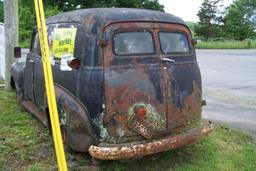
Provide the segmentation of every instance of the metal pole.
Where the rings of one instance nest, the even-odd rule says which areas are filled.
[[[4,12],[5,32],[5,89],[8,90],[11,88],[11,77],[10,68],[11,64],[15,61],[14,58],[14,47],[17,47],[18,45],[18,0],[5,0],[4,3]]]
[[[65,157],[65,153],[63,145],[60,127],[59,118],[57,109],[56,98],[54,89],[54,85],[52,73],[52,67],[50,63],[50,52],[48,42],[47,34],[43,4],[42,0],[34,0],[37,22],[39,37],[42,55],[42,59],[44,72],[45,84],[47,96],[48,106],[49,106],[50,118],[52,129],[52,133],[54,141],[56,155],[59,168],[60,171],[67,171],[67,166]]]

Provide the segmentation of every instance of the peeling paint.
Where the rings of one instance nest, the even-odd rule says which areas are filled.
[[[122,128],[118,128],[117,131],[117,132],[119,136],[120,137],[124,137],[125,136],[125,132]]]
[[[61,109],[60,123],[60,124],[64,126],[67,125],[67,120],[68,114],[64,111],[66,110]]]
[[[107,131],[106,127],[105,127],[103,122],[103,118],[105,114],[105,109],[103,109],[103,112],[98,115],[100,116],[92,120],[95,125],[99,128],[100,132],[100,139],[98,140],[102,141],[106,141],[109,137],[108,131]]]

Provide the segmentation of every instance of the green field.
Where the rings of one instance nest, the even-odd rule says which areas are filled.
[[[103,161],[100,166],[92,166],[88,159],[82,154],[66,153],[68,164],[71,170],[146,170],[226,170],[256,170],[256,140],[251,137],[240,132],[232,129],[224,125],[215,124],[215,130],[205,139],[195,144],[167,152],[143,158],[139,160],[126,162],[124,163],[116,161]],[[0,170],[53,170],[57,167],[56,164],[52,139],[47,129],[43,127],[40,123],[17,104],[15,98],[15,92],[6,92],[0,89]]]
[[[256,49],[256,42],[255,40],[251,41],[246,40],[244,41],[214,41],[202,42],[198,42],[198,44],[196,46],[197,49]]]

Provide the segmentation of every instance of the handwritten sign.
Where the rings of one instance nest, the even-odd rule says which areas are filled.
[[[62,57],[67,55],[68,54],[72,56],[74,56],[75,40],[76,36],[77,28],[54,28],[54,38],[52,48],[52,53],[55,58],[62,58]]]

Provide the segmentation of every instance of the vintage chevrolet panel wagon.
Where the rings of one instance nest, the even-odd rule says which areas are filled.
[[[200,121],[203,102],[202,97],[202,91],[200,71],[196,59],[193,40],[190,31],[184,22],[179,18],[170,14],[149,10],[112,8],[114,9],[87,9],[68,12],[47,19],[48,39],[51,51],[51,62],[53,71],[58,108],[63,138],[68,146],[74,150],[82,152],[88,152],[94,158],[109,160],[131,159],[172,149],[191,143],[207,135],[212,131],[211,122]],[[30,51],[25,63],[15,63],[12,67],[12,85],[16,90],[18,100],[45,125],[49,126],[49,115],[46,97],[42,63],[37,30],[34,30]]]

